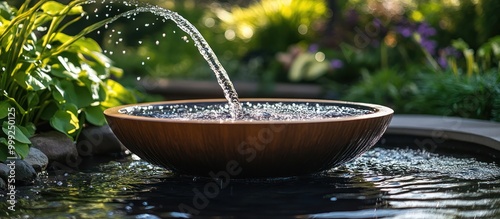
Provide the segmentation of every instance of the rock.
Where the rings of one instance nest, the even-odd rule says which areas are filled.
[[[32,147],[31,146],[28,156],[23,160],[25,161],[32,166],[35,170],[39,172],[45,170],[48,164],[49,160],[48,158],[43,152],[36,148]]]
[[[128,149],[126,149],[113,133],[108,125],[102,126],[93,126],[85,127],[82,131],[79,137],[77,144],[77,150],[81,156],[101,155],[105,155],[121,153]]]
[[[8,178],[9,173],[10,169],[9,168],[6,164],[2,163],[0,163],[0,178],[6,181]]]
[[[37,174],[34,168],[29,164],[23,160],[18,159],[14,160],[8,160],[4,163],[0,163],[0,173],[1,179],[6,183],[11,177],[15,177],[15,185],[28,185],[33,184],[33,181],[37,178]]]
[[[6,182],[1,178],[0,179],[0,190],[6,190],[7,188]]]
[[[37,178],[37,174],[34,168],[30,164],[23,160],[18,159],[14,160],[8,160],[4,163],[0,163],[0,178],[4,184],[5,183],[8,182],[10,178],[14,177],[15,181],[15,185],[28,185],[33,184],[34,180]],[[0,184],[1,186],[1,181]]]
[[[34,136],[30,139],[32,143],[32,147],[36,148],[43,152],[48,158],[52,166],[56,165],[60,167],[57,168],[68,168],[72,169],[77,167],[81,161],[78,155],[78,152],[73,140],[64,134],[56,131],[48,131],[50,132],[41,133]]]
[[[37,178],[37,174],[35,170],[30,164],[23,160],[15,160],[15,173],[16,185],[26,185],[33,184],[33,181]]]

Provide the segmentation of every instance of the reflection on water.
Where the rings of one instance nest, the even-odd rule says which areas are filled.
[[[78,172],[66,173],[48,173],[34,186],[22,188],[18,193],[16,211],[11,217],[40,218],[72,217],[77,218],[156,218],[177,217],[181,218],[194,217],[252,217],[337,218],[449,218],[500,217],[500,168],[498,164],[467,158],[440,155],[407,149],[390,149],[376,147],[356,160],[321,175],[304,177],[260,180],[248,180],[226,181],[175,175],[165,170],[138,159],[128,158],[122,161],[112,161],[90,166]],[[0,207],[6,210],[7,204],[3,200]],[[3,210],[0,214],[9,213]]]

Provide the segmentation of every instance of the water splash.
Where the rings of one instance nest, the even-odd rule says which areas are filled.
[[[120,18],[134,16],[140,13],[151,13],[155,15],[163,17],[165,19],[173,21],[180,29],[190,36],[200,53],[207,62],[211,69],[214,73],[219,84],[223,90],[225,97],[228,101],[231,116],[234,120],[240,118],[242,114],[242,107],[238,97],[238,95],[226,71],[209,45],[197,28],[183,17],[177,13],[161,7],[144,3],[138,3],[131,1],[126,1],[122,4],[137,7],[110,18],[106,25],[113,22]],[[90,1],[87,3],[91,3],[94,1]],[[113,3],[111,1],[107,3]]]
[[[356,108],[345,105],[333,105],[314,103],[303,103],[261,102],[242,102],[242,114],[238,120],[245,121],[302,121],[320,119],[325,119],[357,116],[374,113],[372,109],[366,109]],[[120,110],[121,113],[137,116],[182,120],[224,121],[232,118],[229,116],[227,104],[219,103],[213,103],[208,105],[191,105],[177,104],[138,106],[127,107]]]

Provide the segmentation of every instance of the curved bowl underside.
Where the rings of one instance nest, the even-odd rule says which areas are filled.
[[[167,119],[161,119],[123,114],[118,110],[131,106],[163,105],[168,104],[201,104],[220,103],[226,101],[222,99],[198,100],[168,101],[122,106],[107,109],[104,113],[109,124],[114,133],[129,150],[149,162],[160,165],[179,173],[200,176],[235,178],[283,177],[304,175],[326,170],[355,158],[367,150],[377,142],[385,131],[392,117],[393,110],[380,105],[326,100],[302,99],[241,99],[242,102],[272,102],[314,103],[334,105],[345,105],[364,108],[374,109],[375,113],[357,116],[316,120],[296,121],[202,121],[198,120],[186,121]]]

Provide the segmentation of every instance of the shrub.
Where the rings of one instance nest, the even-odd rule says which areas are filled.
[[[86,1],[76,0],[66,5],[53,1],[41,0],[32,5],[28,0],[17,10],[4,2],[0,2],[0,42],[1,46],[0,55],[0,86],[1,90],[0,101],[1,110],[0,117],[3,132],[0,132],[0,160],[4,160],[9,156],[14,156],[18,155],[22,158],[27,155],[31,143],[29,139],[39,127],[48,126],[69,136],[76,139],[85,123],[101,126],[106,122],[103,113],[104,108],[135,101],[134,95],[109,77],[119,77],[122,73],[121,69],[113,67],[110,59],[103,55],[100,46],[93,40],[83,36],[107,22],[106,20],[90,25],[74,36],[65,34],[64,30],[82,18],[84,14],[81,4]]]

